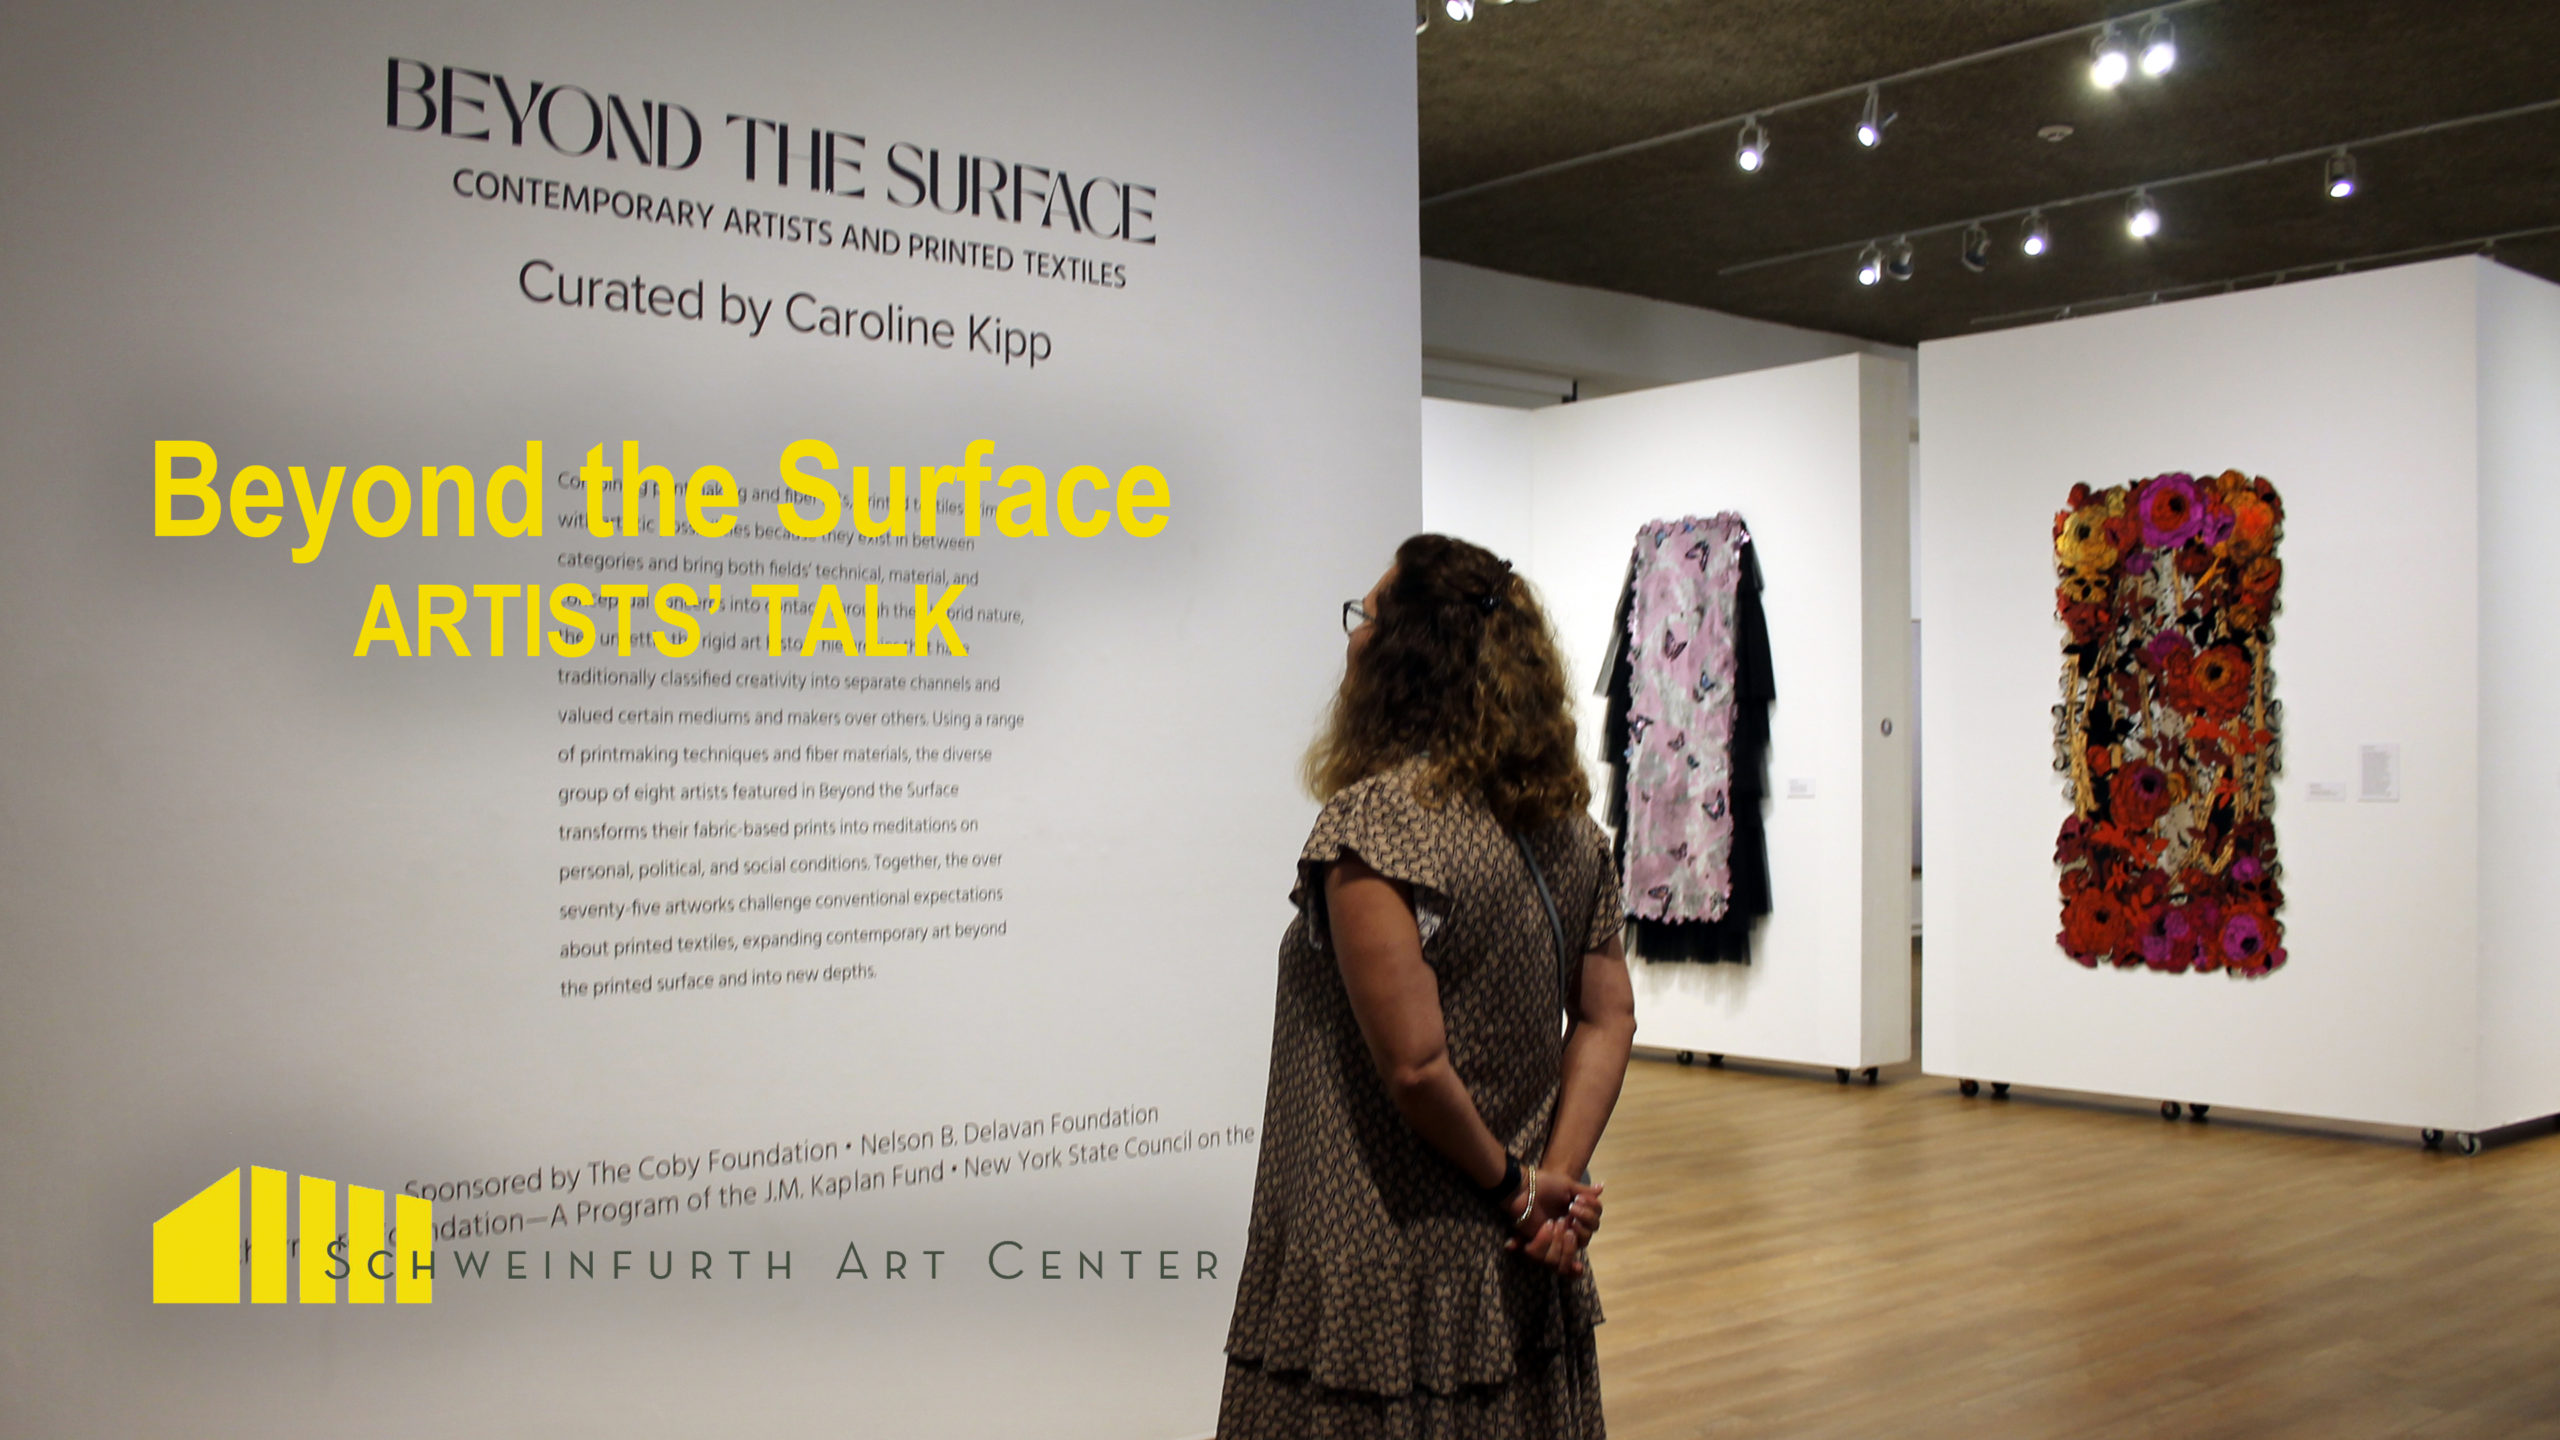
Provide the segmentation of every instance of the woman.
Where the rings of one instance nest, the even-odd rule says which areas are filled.
[[[1600,1225],[1601,1191],[1581,1178],[1620,1090],[1635,1024],[1619,937],[1621,911],[1606,839],[1591,819],[1561,659],[1536,599],[1505,562],[1462,540],[1416,535],[1365,599],[1347,607],[1348,660],[1327,729],[1308,753],[1307,780],[1325,806],[1300,857],[1296,918],[1283,940],[1265,1126],[1221,1408],[1220,1440],[1314,1436],[1599,1437],[1603,1432],[1592,1329],[1602,1315],[1581,1253]]]

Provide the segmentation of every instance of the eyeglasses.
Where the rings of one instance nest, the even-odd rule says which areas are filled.
[[[1343,602],[1341,617],[1343,630],[1347,636],[1362,626],[1371,623],[1375,619],[1365,610],[1362,599],[1354,599]]]

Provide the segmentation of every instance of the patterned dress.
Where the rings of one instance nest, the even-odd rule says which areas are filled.
[[[1300,856],[1295,918],[1283,938],[1265,1124],[1218,1429],[1220,1438],[1402,1437],[1596,1440],[1604,1434],[1592,1327],[1603,1319],[1591,1274],[1569,1279],[1503,1249],[1509,1230],[1464,1174],[1408,1128],[1376,1073],[1327,943],[1322,871],[1347,851],[1412,888],[1426,961],[1436,974],[1450,1058],[1486,1123],[1513,1153],[1534,1160],[1542,1150],[1560,1086],[1559,976],[1548,920],[1516,847],[1479,802],[1427,806],[1415,796],[1416,761],[1349,787],[1325,806]],[[1577,960],[1618,934],[1621,914],[1607,839],[1590,817],[1579,813],[1530,836]]]

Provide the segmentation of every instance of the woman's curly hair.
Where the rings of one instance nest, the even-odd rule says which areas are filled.
[[[1407,539],[1395,553],[1395,578],[1382,595],[1369,639],[1346,669],[1325,727],[1304,758],[1305,782],[1320,801],[1412,757],[1425,757],[1422,797],[1433,804],[1466,794],[1479,797],[1506,830],[1534,829],[1589,805],[1591,792],[1578,749],[1563,660],[1536,595],[1507,563],[1479,546],[1435,533]]]

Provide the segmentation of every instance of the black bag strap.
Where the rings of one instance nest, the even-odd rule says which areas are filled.
[[[1560,917],[1544,875],[1524,835],[1514,832],[1511,837],[1533,881],[1548,921],[1557,961],[1557,1002],[1559,1015],[1569,1017],[1572,1009],[1569,999],[1573,963]],[[1590,1170],[1586,1165],[1578,1178],[1585,1184],[1590,1183]],[[1562,1020],[1559,1024],[1569,1024],[1569,1020]]]
[[[1511,837],[1533,881],[1549,925],[1556,959],[1558,1010],[1570,1014],[1569,996],[1571,959],[1560,917],[1544,875],[1525,836],[1515,831]]]

